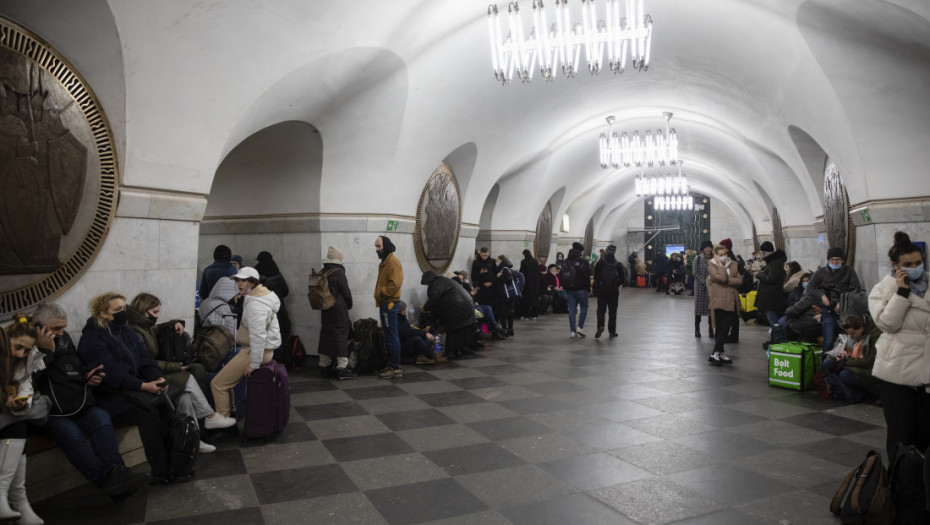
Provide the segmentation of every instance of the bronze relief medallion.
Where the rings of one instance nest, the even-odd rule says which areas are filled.
[[[548,201],[538,217],[534,242],[534,253],[536,258],[541,264],[545,264],[550,253],[553,223],[551,205]]]
[[[462,208],[458,183],[450,167],[444,163],[440,163],[430,176],[421,194],[417,209],[414,236],[414,246],[420,268],[424,271],[432,271],[438,274],[445,273],[453,260],[460,232]]]
[[[0,18],[0,187],[4,188],[0,194],[0,318],[8,318],[11,314],[55,297],[72,285],[93,261],[107,235],[117,203],[117,163],[115,143],[102,107],[86,82],[66,59],[38,36],[8,20]]]

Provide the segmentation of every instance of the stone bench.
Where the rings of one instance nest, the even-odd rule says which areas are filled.
[[[27,491],[30,501],[36,502],[70,490],[88,482],[84,476],[76,470],[55,442],[40,436],[29,436],[26,449],[28,457],[27,472]],[[146,461],[140,437],[136,426],[118,426],[115,431],[119,449],[127,468],[137,465]]]

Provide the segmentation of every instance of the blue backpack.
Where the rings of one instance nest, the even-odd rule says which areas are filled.
[[[502,279],[505,299],[509,302],[516,302],[521,298],[522,292],[522,287],[519,282],[522,281],[525,285],[525,280],[520,272],[512,269],[506,269],[502,274]]]

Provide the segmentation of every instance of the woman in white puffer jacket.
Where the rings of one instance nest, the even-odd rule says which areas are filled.
[[[879,387],[887,428],[886,448],[890,459],[897,444],[914,445],[924,451],[930,446],[930,345],[930,301],[925,297],[928,281],[920,249],[910,241],[909,236],[902,232],[896,232],[894,245],[889,252],[893,274],[885,276],[872,290],[869,296],[869,308],[876,325],[884,332],[876,344],[876,357],[872,372],[874,377],[880,379]]]

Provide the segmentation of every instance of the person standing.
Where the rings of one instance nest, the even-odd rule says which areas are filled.
[[[207,298],[218,280],[225,277],[229,277],[235,274],[237,270],[230,262],[232,257],[231,249],[225,245],[218,245],[213,252],[214,262],[208,266],[203,270],[198,293],[201,301]]]
[[[779,319],[784,315],[787,297],[784,291],[784,286],[786,277],[785,266],[788,258],[783,250],[776,250],[772,242],[764,241],[760,247],[764,260],[764,264],[756,275],[759,283],[755,304],[758,309],[764,311],[770,325],[776,325]]]
[[[286,342],[291,334],[291,324],[284,300],[289,293],[289,288],[279,268],[273,258],[272,254],[266,251],[261,251],[256,258],[257,263],[254,267],[259,274],[260,283],[277,296],[280,302],[280,305],[276,315],[279,324],[282,342]]]
[[[476,290],[474,294],[476,302],[482,305],[490,306],[492,308],[496,307],[497,289],[497,271],[495,260],[489,257],[489,251],[487,247],[482,247],[479,252],[479,256],[473,261],[471,272],[471,279],[472,285]]]
[[[319,355],[319,364],[322,377],[331,377],[341,380],[357,379],[357,375],[347,368],[348,364],[348,340],[351,324],[349,312],[354,304],[347,280],[343,263],[344,255],[335,247],[329,246],[326,256],[322,261],[323,266],[322,271],[327,277],[327,281],[330,292],[334,298],[334,304],[328,309],[321,311],[321,328],[318,347]],[[331,368],[335,360],[335,369]]]
[[[638,256],[638,253],[635,249],[628,257],[629,270],[630,280],[629,284],[631,287],[636,286],[636,274],[637,276],[636,268]]]
[[[823,348],[828,351],[833,348],[837,333],[839,321],[838,316],[839,305],[842,294],[860,290],[861,288],[858,276],[854,269],[844,264],[844,254],[842,248],[829,248],[827,253],[828,265],[817,270],[812,276],[806,291],[806,296],[817,292],[821,293],[819,299],[823,307],[821,313],[821,323],[823,331]]]
[[[930,303],[927,296],[928,278],[920,250],[904,232],[895,232],[893,247],[888,251],[892,266],[890,274],[885,276],[871,291],[868,299],[870,312],[876,326],[884,332],[875,344],[876,353],[872,371],[873,377],[879,379],[879,390],[887,428],[886,445],[888,457],[892,457],[897,444],[912,445],[924,451],[930,446],[930,393],[926,390],[930,384]]]
[[[569,251],[569,255],[562,264],[559,273],[559,281],[566,292],[569,312],[569,321],[571,332],[571,338],[586,337],[583,329],[588,307],[588,292],[590,288],[591,271],[588,261],[582,258],[582,251],[574,247],[574,244],[581,245],[575,242]],[[576,316],[580,305],[580,312],[576,327]]]
[[[714,338],[714,330],[710,316],[709,301],[709,292],[707,286],[707,280],[709,275],[708,266],[713,257],[713,243],[708,240],[704,240],[700,247],[700,253],[696,256],[693,264],[694,282],[694,315],[695,337],[701,338],[700,325],[702,316],[708,316],[708,321],[709,337]]]
[[[709,307],[712,313],[711,317],[716,329],[716,333],[714,351],[708,360],[712,365],[732,364],[732,360],[724,351],[724,347],[730,327],[739,321],[738,313],[740,308],[738,287],[742,284],[742,279],[739,275],[736,261],[731,259],[727,254],[729,250],[725,246],[719,245],[714,248],[714,256],[708,268],[711,284],[709,292]]]
[[[537,320],[537,305],[539,301],[540,292],[539,263],[533,256],[530,250],[526,249],[522,252],[524,257],[520,264],[520,271],[525,277],[525,286],[523,292],[523,307],[524,319]]]
[[[610,340],[617,336],[616,322],[619,292],[625,282],[623,265],[615,258],[616,246],[610,245],[606,248],[604,258],[599,261],[595,268],[595,289],[598,299],[597,314],[597,330],[594,338],[599,338],[603,333],[605,326],[605,313],[608,313],[607,326]]]
[[[380,260],[378,274],[374,294],[375,303],[378,307],[386,346],[388,351],[388,367],[377,376],[384,379],[403,378],[403,372],[401,366],[401,346],[399,338],[398,313],[400,308],[401,290],[404,276],[401,263],[395,253],[396,247],[387,236],[378,236],[375,241],[376,252]]]

